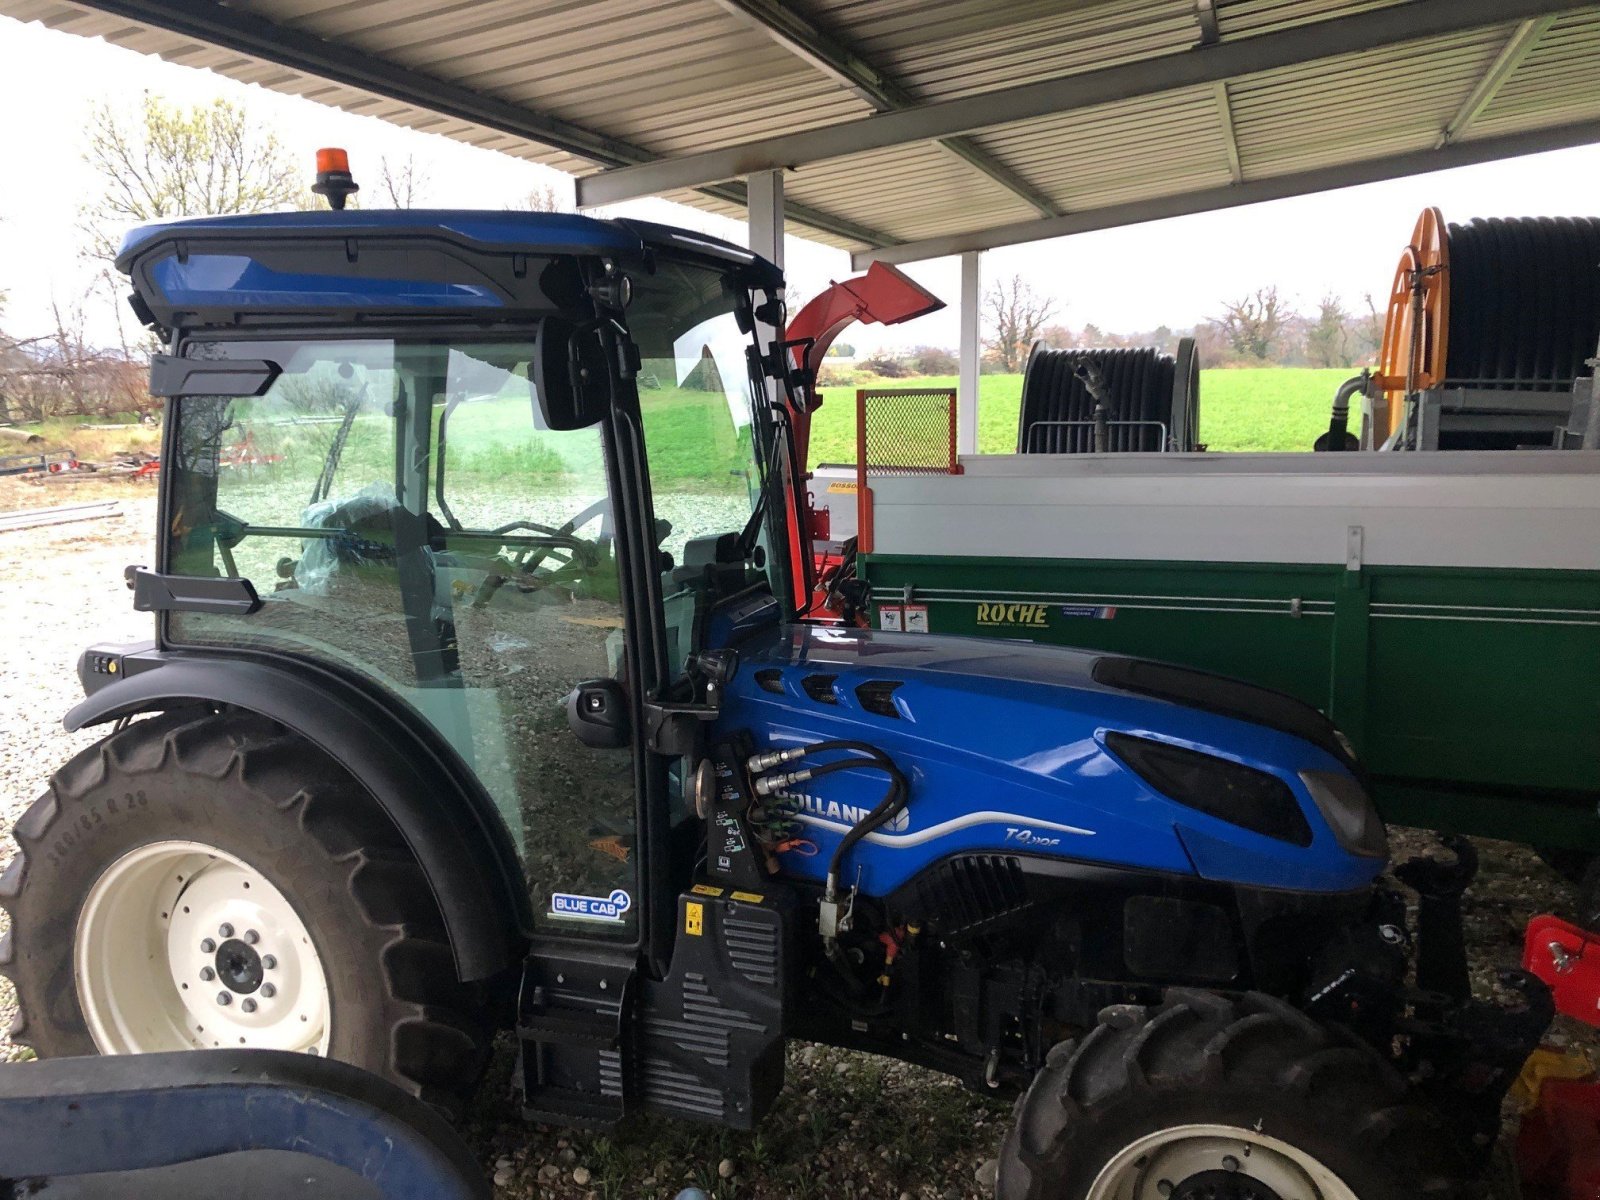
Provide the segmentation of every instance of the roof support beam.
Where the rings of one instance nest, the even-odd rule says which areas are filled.
[[[1481,114],[1493,100],[1503,85],[1515,72],[1532,49],[1557,18],[1552,15],[1521,21],[1488,69],[1451,119],[1440,132],[1436,148],[1455,141]]]
[[[1243,182],[1242,166],[1231,109],[1231,103],[1226,82],[1219,82],[1214,85],[1215,98],[1217,106],[1219,123],[1232,181],[1236,185]]]
[[[1585,7],[1570,0],[1410,0],[1410,2],[1066,76],[939,102],[634,167],[617,168],[578,180],[580,202],[586,206],[610,203],[718,181],[772,168],[789,168],[900,145],[961,135],[1109,103],[1205,85],[1278,68]]]
[[[107,13],[397,101],[545,145],[609,168],[652,163],[656,156],[642,147],[605,135],[557,117],[400,66],[341,42],[328,40],[266,20],[239,7],[226,7],[211,0],[70,0],[78,7]],[[888,235],[805,205],[789,204],[787,211],[792,220],[815,229],[867,245],[894,244]],[[747,203],[743,183],[727,183],[701,189],[710,195],[741,205]]]
[[[1229,167],[1230,177],[1234,184],[1242,183],[1243,175],[1227,82],[1218,80],[1213,86],[1220,130]],[[1212,46],[1221,42],[1221,33],[1214,0],[1195,0],[1195,18],[1199,29],[1201,46]]]
[[[1600,142],[1600,120],[1456,142],[1438,149],[1422,150],[1221,187],[1081,211],[1058,218],[1024,222],[852,254],[852,269],[861,270],[873,261],[899,264],[1240,206],[1423,173]]]
[[[841,85],[881,113],[916,106],[917,98],[894,79],[856,54],[846,43],[816,26],[778,0],[714,0],[723,9],[761,28],[776,42]],[[1045,195],[968,138],[941,138],[938,144],[1035,208],[1043,216],[1057,216],[1063,211]]]

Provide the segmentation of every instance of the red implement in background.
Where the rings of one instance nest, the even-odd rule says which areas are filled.
[[[789,322],[784,333],[792,363],[807,380],[799,407],[790,411],[796,461],[804,474],[809,453],[809,417],[822,401],[815,383],[815,374],[837,336],[853,322],[888,325],[901,323],[945,308],[944,303],[897,268],[874,261],[863,276],[835,283],[805,305]],[[811,550],[817,537],[813,505],[805,477],[793,486],[794,507],[790,517],[796,604],[809,608],[817,591],[818,569]]]
[[[1528,1200],[1596,1200],[1600,1195],[1600,1082],[1548,1079],[1539,1087],[1537,1105],[1524,1116],[1515,1147],[1523,1196]],[[1553,916],[1543,915],[1531,919],[1525,932],[1522,966],[1549,986],[1557,1011],[1593,1026],[1600,1026],[1600,936]]]

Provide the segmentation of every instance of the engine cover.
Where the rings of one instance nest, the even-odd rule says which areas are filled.
[[[911,780],[911,804],[887,826],[868,835],[849,856],[844,881],[877,896],[888,895],[940,860],[962,853],[1022,854],[1183,875],[1250,886],[1313,892],[1345,892],[1366,888],[1383,868],[1383,860],[1345,849],[1300,773],[1352,773],[1325,719],[1305,705],[1287,721],[1284,708],[1299,702],[1242,684],[1227,689],[1227,705],[1208,706],[1207,689],[1158,695],[1109,682],[1128,674],[1095,669],[1103,655],[1027,643],[786,625],[754,635],[740,645],[741,666],[724,695],[722,729],[749,730],[760,747],[786,748],[828,739],[858,739],[882,748]],[[1226,819],[1230,798],[1223,793],[1201,808],[1174,800],[1145,781],[1106,745],[1106,734],[1127,733],[1264,772],[1288,787],[1311,832],[1307,844],[1294,844]],[[881,773],[844,771],[789,789],[789,803],[803,829],[802,844],[780,854],[781,869],[793,878],[820,879],[837,841],[884,796]]]

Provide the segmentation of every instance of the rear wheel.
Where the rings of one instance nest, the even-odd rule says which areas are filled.
[[[455,1108],[476,1083],[486,1058],[487,1030],[472,990],[459,982],[429,884],[398,833],[367,794],[315,748],[256,715],[187,712],[141,721],[91,747],[68,763],[14,828],[19,851],[0,879],[0,900],[11,916],[11,931],[0,945],[0,967],[16,984],[21,1015],[13,1035],[43,1056],[152,1052],[211,1047],[257,1047],[328,1055],[377,1073],[445,1109]]]
[[[1207,993],[1174,991],[1159,1008],[1118,1007],[1105,1012],[1099,1025],[1081,1041],[1057,1046],[1021,1102],[1001,1155],[997,1192],[1001,1200],[1441,1200],[1463,1195],[1470,1164],[1450,1133],[1429,1111],[1407,1100],[1405,1084],[1372,1049],[1340,1036],[1278,1000],[1253,994],[1236,1001]]]

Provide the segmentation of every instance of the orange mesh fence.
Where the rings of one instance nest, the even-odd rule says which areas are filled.
[[[856,416],[856,458],[858,519],[857,550],[870,553],[873,539],[871,475],[955,474],[960,472],[956,451],[957,392],[953,389],[861,389],[857,391]]]

